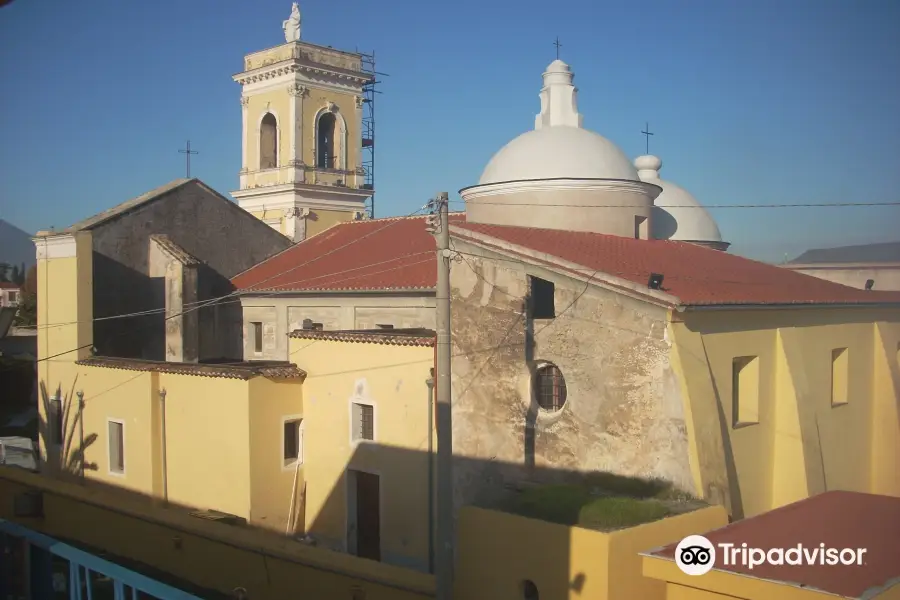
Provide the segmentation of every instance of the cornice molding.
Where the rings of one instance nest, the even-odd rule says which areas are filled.
[[[269,65],[234,75],[233,80],[242,85],[257,83],[282,76],[297,73],[302,73],[313,79],[318,79],[324,82],[331,80],[336,80],[340,82],[349,82],[361,86],[371,80],[370,76],[348,73],[333,69],[301,64],[294,59]]]
[[[45,236],[40,235],[31,239],[35,245],[37,260],[61,258],[69,258],[77,256],[77,242],[75,234],[49,234]]]
[[[600,191],[618,193],[635,193],[653,196],[653,192],[661,193],[661,188],[652,184],[637,181],[606,179],[564,179],[555,179],[523,180],[472,186],[459,190],[461,196],[465,201],[489,197],[523,193],[540,192],[581,191]]]

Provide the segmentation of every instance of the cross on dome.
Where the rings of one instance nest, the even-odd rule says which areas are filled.
[[[582,115],[577,112],[577,88],[573,85],[574,75],[569,66],[561,60],[555,59],[547,68],[543,75],[543,87],[540,93],[541,113],[535,117],[535,129],[557,126],[582,127]]]

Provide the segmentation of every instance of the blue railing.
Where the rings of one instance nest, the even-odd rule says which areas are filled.
[[[156,598],[160,600],[201,600],[201,598],[177,589],[81,550],[11,522],[0,519],[0,599],[21,600],[105,600],[137,600],[145,598]]]

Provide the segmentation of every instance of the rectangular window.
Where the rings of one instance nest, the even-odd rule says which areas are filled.
[[[394,328],[393,324],[376,324],[376,328],[381,329],[394,329]]]
[[[251,327],[253,339],[253,347],[255,353],[262,353],[263,349],[263,326],[261,322],[250,322]]]
[[[832,349],[831,380],[831,402],[832,406],[837,406],[849,403],[849,354],[847,348]]]
[[[16,302],[17,300],[17,292],[15,291],[10,291],[9,294],[9,301],[12,302]]]
[[[65,426],[63,418],[62,401],[57,395],[56,397],[51,398],[49,407],[48,422],[50,430],[51,439],[51,443],[60,447],[64,442],[64,434]]]
[[[647,239],[646,226],[647,218],[642,216],[635,216],[634,233],[634,239]]]
[[[109,447],[109,469],[111,473],[124,474],[125,470],[124,424],[122,422],[110,420],[108,423]]]
[[[759,358],[755,356],[734,357],[732,368],[732,390],[733,428],[759,423],[760,374],[759,367]]]
[[[285,466],[292,465],[296,462],[303,463],[303,423],[302,419],[292,419],[284,421],[283,428],[283,457]]]
[[[374,406],[367,404],[353,403],[351,423],[352,431],[352,439],[354,442],[364,440],[374,440]]]
[[[550,319],[555,318],[555,286],[552,282],[533,276],[528,276],[529,291],[530,299],[530,318],[535,319]]]

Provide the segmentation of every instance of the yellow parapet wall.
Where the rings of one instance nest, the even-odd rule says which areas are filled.
[[[640,552],[677,541],[688,535],[706,531],[727,525],[728,519],[725,508],[714,506],[611,533],[555,524],[496,511],[469,507],[462,509],[459,524],[459,548],[455,595],[458,600],[521,600],[525,595],[526,580],[533,584],[542,600],[666,600],[666,583],[643,577]]]
[[[363,597],[367,600],[413,600],[434,597],[433,577],[322,549],[307,547],[263,531],[206,521],[177,510],[151,506],[149,499],[121,490],[108,490],[96,484],[86,487],[59,481],[13,468],[0,468],[0,517],[55,537],[76,541],[127,559],[135,560],[203,587],[227,593],[243,587],[253,600],[295,599],[304,597],[339,598]],[[15,518],[14,499],[20,492],[42,490],[44,518]]]

